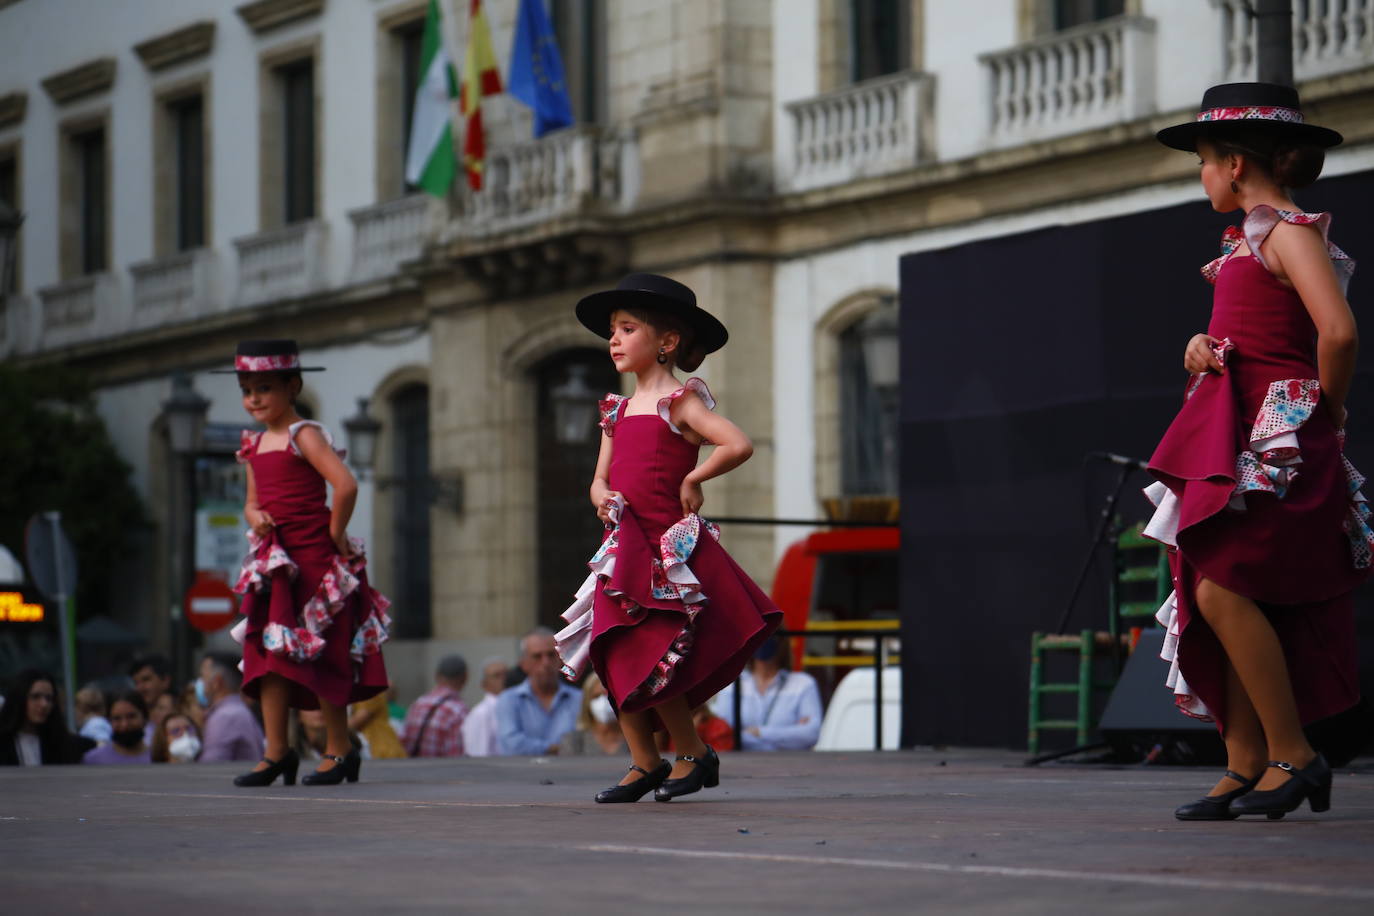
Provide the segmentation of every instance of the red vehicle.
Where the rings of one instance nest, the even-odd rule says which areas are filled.
[[[774,578],[771,597],[784,614],[783,628],[793,631],[851,622],[872,627],[880,621],[896,624],[898,612],[898,581],[900,534],[898,527],[859,527],[818,531],[790,545],[779,562]],[[869,664],[877,646],[873,636],[829,636],[821,634],[792,639],[793,668],[807,670],[817,678],[824,696],[828,698],[838,680],[854,665]],[[890,662],[896,663],[897,640],[887,641]]]

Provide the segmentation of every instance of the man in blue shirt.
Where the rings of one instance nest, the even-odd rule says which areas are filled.
[[[818,739],[823,715],[817,683],[809,674],[785,670],[783,666],[788,644],[785,639],[774,636],[765,641],[758,650],[749,670],[741,674],[741,746],[747,750],[805,750],[814,747]],[[733,725],[733,695],[736,688],[733,683],[720,692],[712,702],[713,712]]]
[[[561,664],[556,650],[554,632],[539,626],[522,639],[520,666],[526,675],[525,681],[502,692],[497,700],[498,742],[502,755],[533,755],[556,754],[562,737],[574,729],[581,702],[581,691],[565,683],[559,675]]]

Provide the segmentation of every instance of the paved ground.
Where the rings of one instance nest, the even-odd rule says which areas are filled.
[[[1374,771],[1338,772],[1332,812],[1216,824],[1182,824],[1171,818],[1172,807],[1201,793],[1214,773],[1181,768],[1020,767],[1020,756],[996,751],[923,751],[880,754],[753,754],[724,756],[722,787],[668,804],[594,806],[590,797],[618,774],[606,758],[365,762],[362,783],[334,788],[234,789],[229,780],[237,768],[218,765],[9,769],[0,772],[0,912],[122,914],[481,912],[706,914],[719,912],[1204,913],[1374,913]]]

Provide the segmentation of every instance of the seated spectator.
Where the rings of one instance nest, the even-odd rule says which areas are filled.
[[[165,717],[155,729],[151,752],[151,760],[156,763],[184,763],[195,762],[200,753],[202,746],[199,730],[191,718],[185,712],[175,711]]]
[[[348,728],[359,735],[371,759],[392,758],[403,758],[407,755],[390,723],[386,693],[384,692],[349,707]]]
[[[758,650],[748,670],[741,675],[741,745],[746,750],[801,750],[813,748],[819,736],[822,714],[819,692],[814,678],[805,673],[786,670],[784,666],[788,655],[786,639],[771,636]],[[725,719],[728,726],[733,712],[733,698],[736,685],[731,685],[716,696],[711,705],[716,715]]]
[[[107,707],[103,691],[94,684],[89,684],[76,692],[74,699],[74,709],[80,735],[99,744],[105,744],[111,741],[112,728],[106,716]]]
[[[560,744],[560,753],[572,755],[607,754],[611,755],[629,753],[614,709],[602,683],[596,673],[587,676],[582,685],[582,698],[575,729],[564,736]]]
[[[202,657],[196,691],[199,702],[206,707],[200,762],[257,761],[263,757],[264,737],[261,726],[240,696],[241,677],[236,656],[227,653],[211,652]]]
[[[149,712],[147,730],[144,740],[151,744],[155,724],[161,717],[153,712],[159,697],[172,692],[172,679],[170,663],[163,655],[153,654],[136,658],[128,667],[127,672],[134,685],[134,689],[142,696]]]
[[[19,674],[4,698],[4,705],[0,709],[0,765],[45,765],[78,763],[86,751],[95,746],[93,740],[69,733],[65,718],[57,707],[57,687],[53,675],[30,669]]]
[[[412,703],[399,738],[403,747],[411,757],[455,757],[464,755],[462,727],[469,711],[460,696],[467,679],[467,665],[463,656],[454,654],[441,659],[435,671],[435,687]]]
[[[498,731],[496,718],[499,695],[504,688],[509,666],[500,657],[490,657],[483,662],[481,685],[485,696],[471,711],[463,723],[462,734],[465,753],[469,756],[491,756],[499,754]]]
[[[307,710],[290,710],[288,721],[288,746],[303,760],[322,760],[327,748],[327,728],[324,714],[321,709]],[[361,751],[362,743],[357,733],[349,730],[350,748]]]
[[[149,706],[149,720],[155,728],[169,715],[178,710],[180,704],[176,695],[170,691],[159,695],[155,701]]]
[[[136,691],[130,690],[117,695],[111,704],[109,717],[112,730],[112,743],[95,747],[84,755],[82,763],[96,765],[152,763],[150,749],[144,738],[147,721],[147,707],[142,695]]]
[[[582,699],[581,691],[565,683],[560,676],[561,663],[556,651],[554,633],[547,628],[540,626],[522,638],[520,666],[526,677],[523,682],[502,692],[498,701],[499,745],[502,753],[508,755],[530,755],[557,754],[562,737],[573,730]]]
[[[707,703],[693,710],[693,723],[701,740],[717,751],[735,750],[734,732],[729,723],[714,713]],[[655,732],[661,750],[667,752],[674,751],[671,739],[666,731]]]

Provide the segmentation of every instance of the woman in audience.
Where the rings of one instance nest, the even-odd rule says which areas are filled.
[[[52,675],[36,670],[27,670],[20,673],[5,697],[4,705],[0,710],[0,765],[37,765],[78,763],[85,751],[95,745],[93,741],[70,733],[63,715],[59,708],[56,682]]]
[[[147,723],[147,705],[141,694],[132,689],[118,695],[111,704],[109,717],[112,728],[112,743],[95,748],[84,755],[82,762],[88,764],[138,764],[151,762],[150,750],[144,736]]]
[[[159,763],[184,763],[195,762],[202,748],[202,742],[198,729],[192,719],[183,712],[173,711],[167,715],[155,729],[151,753],[151,761]]]

